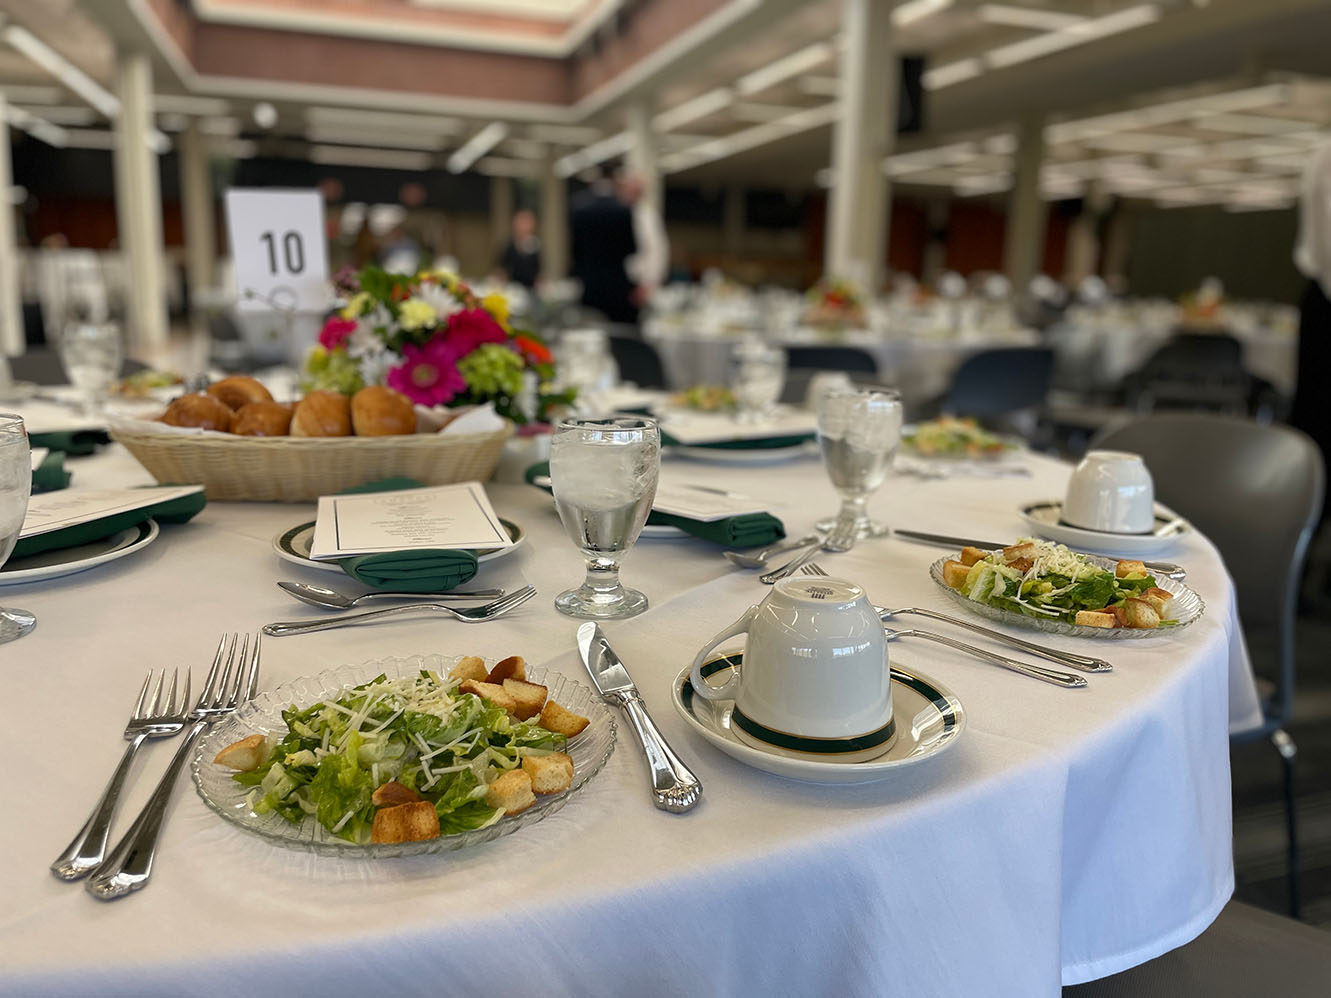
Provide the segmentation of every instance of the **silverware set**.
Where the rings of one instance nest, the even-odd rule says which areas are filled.
[[[490,602],[477,607],[457,608],[438,603],[418,603],[317,620],[277,622],[268,624],[262,628],[263,633],[272,636],[284,636],[336,628],[411,614],[444,614],[465,623],[474,623],[490,620],[505,614],[531,599],[536,593],[536,589],[529,585]]]
[[[260,662],[260,635],[222,635],[202,692],[192,708],[186,711],[190,698],[190,676],[188,670],[178,703],[176,698],[178,674],[174,672],[164,702],[165,669],[153,685],[151,672],[144,683],[124,735],[131,742],[84,827],[50,867],[54,875],[68,882],[86,877],[86,890],[100,900],[114,900],[149,884],[159,836],[167,808],[180,771],[200,734],[253,698],[257,687]],[[147,739],[172,737],[188,726],[188,731],[144,808],[108,856],[106,850],[111,821],[132,760],[140,747]],[[148,701],[149,686],[153,688],[152,700]]]

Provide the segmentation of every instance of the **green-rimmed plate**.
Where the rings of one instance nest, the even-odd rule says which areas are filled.
[[[66,548],[46,551],[6,562],[0,570],[0,587],[54,579],[82,572],[101,564],[131,555],[154,541],[159,536],[159,527],[153,519],[117,532],[107,538]]]
[[[294,526],[275,535],[272,540],[273,551],[284,560],[309,567],[341,574],[342,570],[337,560],[317,561],[310,557],[315,525],[315,521],[309,521]],[[513,542],[512,546],[501,548],[475,549],[477,560],[482,563],[506,556],[517,550],[526,536],[525,530],[516,523],[501,517],[500,522]]]

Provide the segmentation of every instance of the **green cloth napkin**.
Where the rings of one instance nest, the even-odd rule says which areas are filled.
[[[769,513],[746,514],[713,521],[702,521],[653,510],[645,521],[649,525],[671,526],[704,540],[736,548],[754,547],[773,543],[787,536],[782,521]],[[536,485],[536,478],[549,476],[549,462],[541,462],[530,467],[523,473],[528,484]],[[551,491],[548,486],[537,485],[547,492]]]
[[[684,446],[723,450],[757,450],[776,449],[793,447],[815,439],[816,435],[813,431],[809,433],[749,439],[739,439],[690,444]],[[660,433],[662,446],[681,446],[679,441],[662,429]]]
[[[72,547],[97,541],[144,522],[151,518],[161,523],[184,523],[204,508],[207,502],[205,494],[201,491],[133,510],[117,513],[92,521],[62,528],[19,540],[10,557],[16,559],[48,551]]]
[[[54,452],[59,451],[71,456],[84,456],[92,454],[97,446],[109,444],[110,438],[107,432],[101,429],[79,429],[79,430],[32,433],[28,436],[32,447],[45,447]]]
[[[37,493],[55,491],[65,488],[69,485],[71,478],[71,473],[64,468],[64,453],[59,451],[52,451],[32,473],[32,493]]]
[[[417,593],[446,592],[472,579],[478,572],[478,559],[471,550],[422,549],[374,554],[342,559],[337,562],[344,572],[358,581],[375,589]],[[423,482],[409,478],[397,477],[367,483],[343,490],[341,494],[359,494],[425,487]]]

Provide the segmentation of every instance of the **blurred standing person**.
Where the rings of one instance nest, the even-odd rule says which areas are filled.
[[[514,213],[511,223],[511,239],[501,254],[499,265],[509,282],[516,283],[530,290],[535,287],[541,268],[541,243],[536,234],[537,219],[531,210],[522,209]]]
[[[1331,464],[1331,409],[1324,397],[1326,372],[1331,369],[1331,140],[1327,140],[1314,152],[1304,171],[1301,188],[1299,233],[1294,254],[1296,267],[1308,280],[1300,305],[1297,381],[1290,422],[1310,435],[1319,446],[1325,459]],[[1324,516],[1331,503],[1324,505]]]
[[[641,307],[649,302],[653,293],[666,281],[670,267],[670,248],[660,207],[644,196],[646,184],[639,174],[626,174],[619,182],[619,197],[631,208],[637,251],[627,262],[629,276],[635,283],[634,304]]]
[[[573,275],[582,282],[582,304],[599,311],[613,322],[635,324],[639,321],[636,289],[628,274],[626,262],[638,250],[631,208],[618,196],[614,185],[608,177],[601,176],[587,189],[574,196],[570,203],[570,244]]]

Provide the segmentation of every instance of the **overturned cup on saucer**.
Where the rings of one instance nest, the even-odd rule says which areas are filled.
[[[888,653],[882,622],[862,588],[849,581],[824,577],[797,577],[778,581],[766,598],[712,638],[693,660],[690,680],[696,695],[709,700],[733,700],[732,729],[742,741],[829,761],[856,762],[874,758],[888,751],[895,734]],[[720,643],[739,634],[747,634],[743,658],[731,657],[731,676],[717,687],[706,680],[708,658]]]
[[[1121,451],[1095,450],[1087,453],[1071,474],[1060,519],[1069,526],[1106,533],[1135,534],[1148,534],[1152,532],[1155,518],[1153,482],[1149,471],[1140,455]]]

